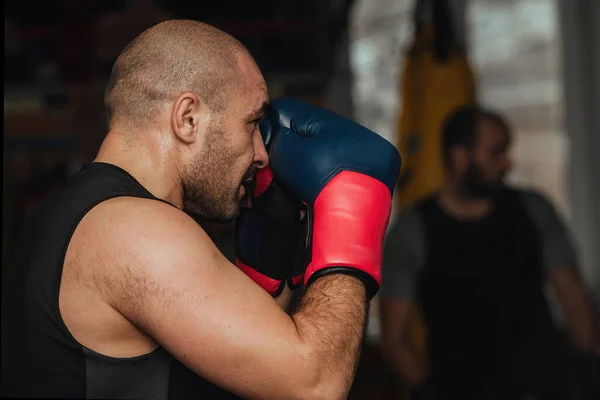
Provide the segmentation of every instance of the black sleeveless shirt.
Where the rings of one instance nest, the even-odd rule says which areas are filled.
[[[435,196],[425,200],[417,206],[423,222],[427,256],[419,277],[417,294],[427,326],[432,379],[440,388],[456,393],[455,387],[467,398],[466,387],[480,394],[485,386],[503,383],[520,384],[520,380],[534,379],[530,373],[541,365],[552,366],[556,361],[552,349],[557,347],[558,337],[543,290],[544,272],[541,256],[539,234],[517,191],[505,188],[495,197],[493,210],[488,217],[475,221],[458,221],[446,214],[438,205]]]
[[[83,166],[60,193],[50,199],[28,220],[15,250],[13,274],[6,287],[2,300],[2,343],[0,393],[1,397],[103,399],[225,399],[236,398],[191,371],[160,347],[151,353],[133,358],[113,358],[95,352],[77,342],[66,327],[61,317],[58,303],[63,264],[67,248],[75,228],[88,211],[103,201],[120,196],[137,197],[158,200],[127,172],[111,164],[91,163]]]

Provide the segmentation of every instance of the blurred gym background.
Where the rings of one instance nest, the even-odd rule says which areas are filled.
[[[102,93],[112,65],[119,52],[139,33],[162,20],[177,18],[195,19],[215,25],[240,39],[251,51],[265,75],[272,98],[284,95],[302,98],[354,119],[398,145],[405,160],[403,175],[409,166],[419,179],[403,183],[401,197],[394,210],[436,188],[435,172],[419,166],[438,163],[402,137],[408,134],[400,121],[409,104],[422,110],[419,117],[422,121],[434,119],[446,112],[444,104],[472,98],[506,115],[514,129],[515,141],[512,153],[516,164],[509,181],[538,189],[553,201],[573,232],[585,281],[593,289],[594,303],[598,304],[600,288],[600,166],[600,12],[600,1],[584,0],[448,0],[442,41],[450,41],[463,51],[459,65],[431,66],[427,80],[422,75],[408,78],[421,84],[410,92],[400,83],[406,79],[411,47],[416,43],[415,26],[420,21],[431,22],[433,17],[427,11],[433,0],[259,0],[255,1],[129,0],[51,0],[36,2],[6,0],[5,5],[5,55],[3,213],[3,273],[14,242],[26,218],[48,196],[60,188],[82,163],[92,160],[105,132]],[[376,351],[364,354],[353,396],[360,399],[363,387],[370,398],[379,398],[370,382],[381,378]],[[231,225],[206,225],[207,229],[227,256],[233,258]],[[377,347],[378,333],[377,309],[373,309],[368,331],[368,345]],[[443,85],[459,76],[468,76],[462,87]],[[560,322],[561,315],[557,307],[556,318]]]

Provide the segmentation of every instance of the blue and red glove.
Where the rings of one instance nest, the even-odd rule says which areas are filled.
[[[399,174],[401,163],[400,155],[393,145],[377,134],[350,120],[323,109],[295,99],[281,98],[272,102],[272,110],[260,126],[263,135],[272,139],[270,146],[270,165],[277,180],[307,205],[312,221],[310,261],[303,278],[307,287],[319,277],[334,273],[350,274],[364,281],[369,299],[375,295],[381,282],[381,266],[383,242],[391,211],[394,186]]]
[[[278,184],[270,167],[257,170],[252,187],[247,188],[250,202],[249,207],[242,207],[236,223],[235,236],[235,251],[237,258],[236,266],[275,298],[281,293],[287,281],[291,288],[295,288],[302,283],[302,277],[306,264],[306,238],[308,226],[307,219],[300,220],[301,211],[305,209],[304,205],[287,190]],[[267,149],[271,141],[263,136]]]

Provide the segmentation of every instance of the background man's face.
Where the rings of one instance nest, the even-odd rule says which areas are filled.
[[[478,122],[476,139],[473,147],[468,154],[470,154],[468,166],[463,176],[463,180],[465,187],[470,194],[477,196],[489,196],[496,190],[503,186],[505,178],[511,167],[511,162],[509,156],[509,148],[511,141],[510,133],[501,125],[485,117],[481,117]]]

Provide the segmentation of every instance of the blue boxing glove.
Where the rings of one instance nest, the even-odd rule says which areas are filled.
[[[310,261],[304,276],[304,282],[307,287],[321,276],[333,273],[344,273],[360,278],[365,284],[369,298],[375,296],[381,281],[382,246],[391,211],[394,186],[399,174],[401,163],[400,155],[393,145],[377,134],[350,120],[331,112],[295,99],[282,98],[273,101],[271,111],[261,125],[261,132],[272,139],[270,151],[270,164],[276,178],[307,205],[312,221]]]
[[[248,207],[242,207],[236,223],[234,241],[237,267],[275,298],[280,295],[287,282],[292,289],[302,284],[302,276],[306,262],[306,238],[308,227],[307,220],[299,218],[305,207],[300,201],[274,179],[272,170],[269,166],[257,170],[252,185],[246,186],[249,202]],[[271,138],[262,134],[266,149],[269,150]]]

